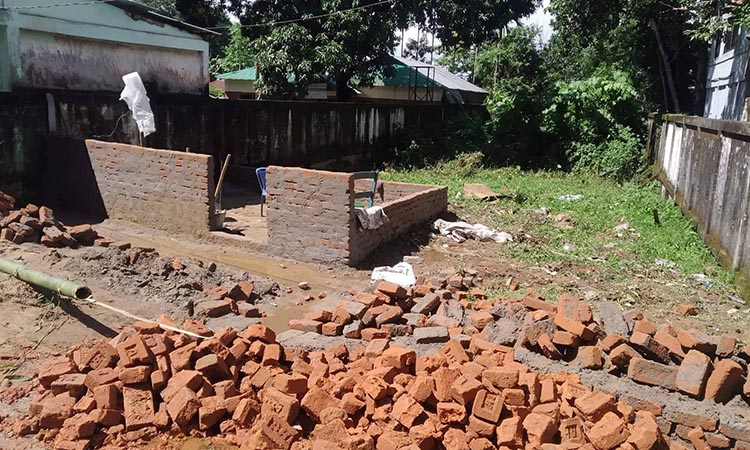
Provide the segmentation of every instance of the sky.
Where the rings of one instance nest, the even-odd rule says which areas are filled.
[[[536,12],[527,18],[521,20],[521,23],[525,25],[535,25],[539,27],[541,32],[540,35],[542,43],[548,43],[553,31],[551,25],[552,16],[546,11],[549,6],[550,0],[542,0],[542,6],[538,8]],[[424,33],[424,31],[419,32],[417,27],[411,27],[404,32],[404,43],[411,39],[417,39],[418,34]],[[428,33],[428,44],[431,44],[431,34]],[[437,39],[435,42],[436,46],[440,44]]]

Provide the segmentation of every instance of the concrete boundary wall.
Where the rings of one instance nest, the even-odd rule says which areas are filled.
[[[696,220],[698,230],[706,243],[711,247],[722,265],[734,271],[738,271],[746,276],[750,273],[750,250],[748,246],[750,231],[748,224],[750,212],[750,124],[740,122],[675,115],[667,115],[663,124],[660,144],[656,159],[659,177],[665,188],[684,212]]]
[[[213,217],[214,193],[213,156],[147,148],[132,145],[86,140],[85,142],[93,173],[106,214],[110,218],[125,220],[170,232],[184,232],[196,234],[209,232]]]
[[[377,230],[360,231],[354,211],[354,182],[352,174],[286,167],[270,166],[267,170],[267,210],[269,235],[268,248],[269,255],[301,261],[325,264],[345,264],[354,265],[364,260],[379,246],[397,237],[410,229],[435,217],[447,209],[447,187],[385,182],[386,195],[393,199],[381,204],[391,222]]]

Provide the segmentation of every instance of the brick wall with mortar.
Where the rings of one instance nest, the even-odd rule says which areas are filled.
[[[350,224],[353,217],[353,202],[350,194],[352,187],[352,176],[348,173],[339,173],[288,167],[270,166],[267,170],[267,214],[269,238],[268,251],[270,255],[302,261],[321,263],[346,263],[349,259],[349,238]]]
[[[208,232],[213,216],[214,192],[215,188],[213,174],[213,156],[147,148],[132,145],[86,140],[86,147],[99,191],[108,217],[130,221],[165,231],[198,234]]]
[[[389,220],[387,224],[375,230],[360,230],[355,217],[351,225],[350,240],[350,251],[349,264],[355,264],[365,259],[379,246],[405,233],[411,228],[434,218],[447,210],[448,198],[448,187],[389,182],[384,182],[384,189],[386,202],[381,202],[377,194],[375,204],[382,207]]]

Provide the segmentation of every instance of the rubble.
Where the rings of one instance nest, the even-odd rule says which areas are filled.
[[[5,240],[18,244],[27,242],[38,243],[50,248],[90,246],[97,245],[107,247],[112,241],[102,237],[89,225],[85,224],[68,227],[55,218],[53,210],[45,206],[39,206],[32,204],[28,204],[23,208],[14,210],[15,199],[0,191],[0,240]]]

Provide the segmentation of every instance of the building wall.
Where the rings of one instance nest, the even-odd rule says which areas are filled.
[[[267,214],[269,238],[268,243],[268,254],[275,256],[302,261],[327,264],[345,264],[349,258],[349,242],[350,225],[353,214],[353,203],[350,193],[352,186],[352,174],[311,170],[298,168],[270,166],[267,171]]]
[[[390,219],[389,223],[376,230],[359,231],[357,219],[354,214],[354,181],[350,173],[329,172],[296,168],[272,166],[267,170],[268,251],[270,255],[301,261],[325,264],[344,264],[355,265],[365,259],[379,246],[406,232],[410,229],[435,217],[447,209],[447,187],[386,182],[386,191],[394,197],[381,205]]]
[[[193,154],[91,140],[86,140],[85,144],[93,173],[106,214],[110,218],[126,220],[165,231],[198,234],[206,233],[210,228],[213,216],[214,196],[213,158],[207,155]],[[82,174],[84,168],[78,167]]]
[[[360,94],[358,98],[382,100],[388,100],[409,101],[409,86],[373,86],[371,87],[367,87],[359,88]],[[433,102],[440,102],[443,95],[443,88],[433,88]],[[419,93],[421,96],[425,93],[424,89],[420,88]]]
[[[198,36],[168,25],[139,19],[114,6],[103,3],[97,4],[74,5],[29,9],[11,9],[0,13],[0,63],[8,68],[9,75],[5,78],[0,69],[0,90],[8,91],[15,88],[80,89],[90,91],[120,91],[123,85],[120,76],[138,70],[146,85],[166,93],[204,93],[208,80],[208,43]],[[24,0],[4,0],[8,7],[24,5]],[[42,0],[34,3],[38,5],[61,3],[54,0]]]
[[[750,288],[750,220],[750,125],[741,122],[672,115],[665,118],[656,160],[660,178],[665,188],[686,213],[696,220],[698,231],[724,266],[743,275],[740,279],[745,289]]]
[[[733,43],[715,39],[713,40],[707,73],[706,94],[706,100],[704,112],[705,117],[717,119],[736,120],[742,120],[745,99],[748,94],[748,61],[750,61],[750,44],[746,38],[746,28],[738,28]]]
[[[386,202],[376,201],[376,205],[381,206],[389,220],[385,225],[375,230],[360,230],[355,219],[352,225],[350,235],[350,249],[349,264],[353,265],[363,261],[381,245],[390,241],[407,232],[414,227],[434,219],[447,210],[448,200],[448,188],[443,186],[433,186],[404,183],[384,182]]]

